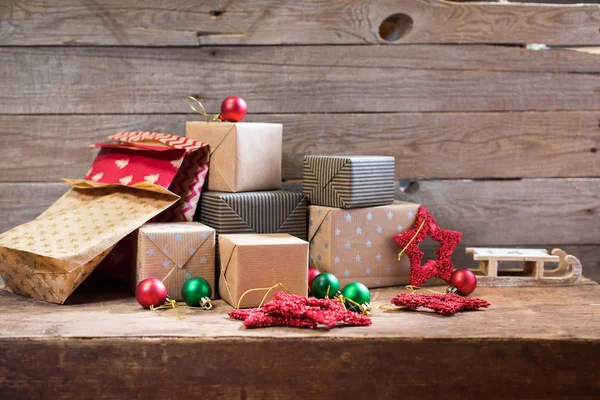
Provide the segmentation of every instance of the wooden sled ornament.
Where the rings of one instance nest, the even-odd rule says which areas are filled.
[[[477,275],[477,285],[482,287],[487,286],[496,286],[500,287],[513,286],[558,286],[571,285],[578,281],[582,273],[582,266],[579,260],[561,249],[553,249],[550,255],[546,249],[519,249],[497,248],[466,248],[466,254],[473,254],[474,260],[479,261],[479,268],[471,270]],[[504,261],[522,261],[524,265],[523,269],[506,269],[498,270],[498,263]],[[545,270],[544,265],[547,262],[559,263],[557,268],[550,270]]]

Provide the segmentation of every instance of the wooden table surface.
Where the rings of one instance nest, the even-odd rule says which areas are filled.
[[[289,328],[245,329],[240,321],[230,320],[226,314],[231,308],[219,300],[212,311],[179,310],[186,320],[178,320],[171,310],[160,315],[141,309],[127,288],[104,282],[90,282],[83,285],[65,306],[45,303],[0,291],[0,398],[164,398],[279,398],[283,399],[306,398],[481,398],[598,398],[600,394],[600,284],[583,278],[576,286],[557,288],[480,288],[474,293],[492,303],[490,309],[447,316],[424,312],[381,309],[402,288],[387,288],[372,291],[376,310],[372,326],[308,330]]]

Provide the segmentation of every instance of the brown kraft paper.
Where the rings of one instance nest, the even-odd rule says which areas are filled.
[[[15,293],[54,303],[64,303],[69,296],[113,248],[117,242],[146,222],[178,201],[180,197],[159,186],[147,183],[140,183],[130,187],[82,180],[64,180],[73,187],[39,217],[0,235],[0,272],[8,290]]]
[[[167,288],[168,296],[177,301],[182,301],[181,290],[184,283],[191,278],[198,277],[206,279],[211,286],[213,298],[215,293],[215,230],[205,225],[195,222],[180,222],[176,223],[151,223],[143,225],[138,231],[135,285],[143,280],[150,277],[161,279]]]
[[[279,283],[283,285],[288,293],[297,295],[306,296],[308,291],[308,242],[302,240],[288,234],[225,234],[219,236],[220,270],[219,288],[221,297],[232,306],[241,308],[258,307],[267,292],[267,288]],[[271,290],[265,301],[273,300],[273,292],[285,290],[281,286]],[[266,289],[245,293],[250,289]]]
[[[277,189],[281,188],[282,150],[282,124],[254,123],[235,123],[191,121],[186,123],[186,137],[206,143],[210,145],[210,165],[207,184],[210,191],[238,192]]]
[[[409,261],[405,254],[398,262],[398,254],[401,250],[392,239],[394,234],[404,232],[413,228],[419,204],[395,201],[393,204],[381,206],[355,209],[344,209],[321,206],[309,206],[310,266],[325,272],[333,273],[339,279],[341,288],[351,282],[358,281],[370,288],[404,284],[409,281],[410,269]]]

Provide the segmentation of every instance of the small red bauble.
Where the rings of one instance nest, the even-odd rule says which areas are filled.
[[[477,285],[477,279],[475,274],[471,270],[467,269],[458,269],[453,272],[448,282],[451,286],[455,287],[460,295],[466,296],[472,293],[475,289]]]
[[[162,281],[156,278],[146,278],[137,285],[135,293],[136,295],[136,299],[141,306],[145,308],[149,308],[152,306],[157,307],[165,303],[167,296],[167,291],[166,287]]]
[[[318,269],[314,268],[309,268],[308,271],[308,282],[309,292],[311,287],[313,279],[321,273]]]
[[[237,96],[232,96],[227,98],[223,101],[221,105],[221,109],[219,118],[226,121],[233,122],[238,122],[244,119],[247,113],[248,108],[246,102],[241,97]]]

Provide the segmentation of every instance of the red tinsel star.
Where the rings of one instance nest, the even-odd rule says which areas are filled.
[[[426,208],[421,206],[418,211],[414,228],[406,232],[399,234],[393,236],[394,241],[402,248],[404,253],[409,257],[411,270],[410,275],[410,284],[414,286],[420,286],[430,278],[435,277],[448,281],[453,271],[453,265],[451,259],[452,253],[460,241],[462,236],[461,232],[453,231],[440,228],[434,219]],[[437,250],[437,260],[428,260],[423,266],[421,263],[424,254],[419,247],[419,243],[426,239],[427,235],[441,244]]]
[[[434,294],[428,295],[424,294],[402,293],[392,299],[391,303],[399,307],[407,307],[411,309],[415,309],[419,307],[423,307],[431,309],[440,314],[445,315],[450,315],[462,310],[476,310],[480,308],[486,308],[490,305],[486,300],[475,298],[466,298],[453,293],[443,294]]]
[[[317,299],[277,292],[274,296],[275,300],[266,303],[260,308],[241,310],[237,309],[229,312],[229,317],[245,321],[244,325],[248,328],[256,328],[274,326],[288,326],[315,329],[320,324],[330,327],[336,327],[340,321],[348,325],[371,325],[371,319],[364,315],[345,309],[341,302],[333,299]]]

